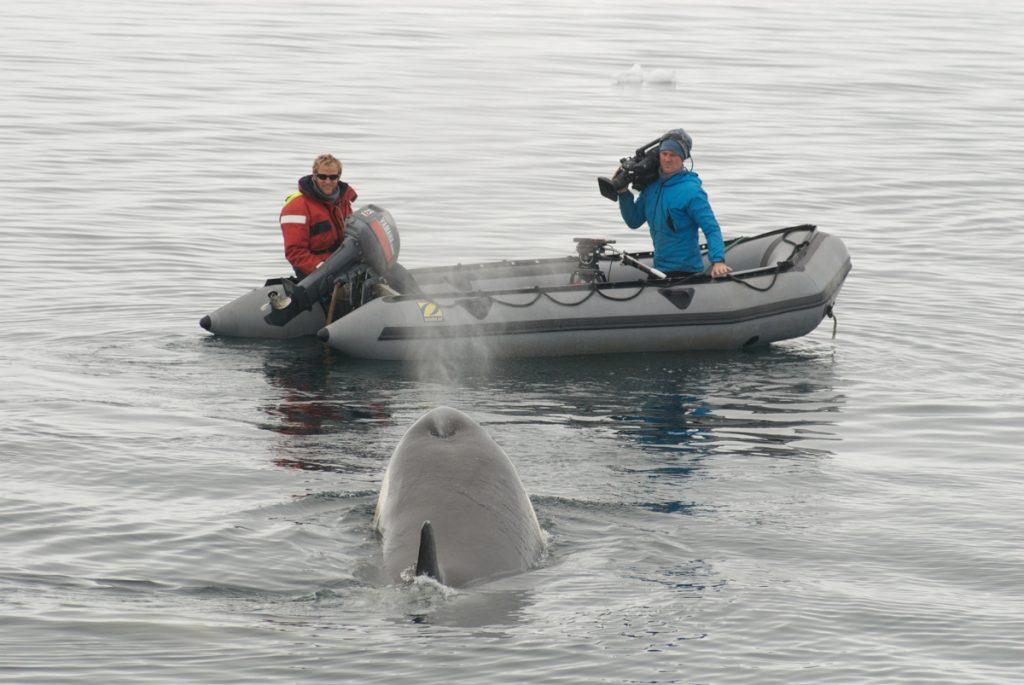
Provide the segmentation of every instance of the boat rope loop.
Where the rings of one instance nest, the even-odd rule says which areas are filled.
[[[536,303],[543,296],[548,294],[541,290],[539,286],[535,286],[533,290],[536,292],[535,297],[530,301],[526,303],[516,303],[503,301],[489,295],[481,295],[479,296],[493,303],[496,303],[511,307],[520,308],[524,308],[529,307]],[[589,298],[589,294],[584,300]]]
[[[581,305],[596,294],[603,298],[608,300],[622,302],[634,299],[640,295],[647,287],[647,283],[641,283],[635,293],[626,297],[614,297],[605,293],[595,285],[591,287],[585,296],[573,302],[565,302],[553,297],[550,293],[538,286],[534,288],[536,295],[530,302],[520,303],[506,301],[493,296],[487,295],[481,295],[491,302],[514,308],[524,308],[532,306],[542,297],[560,306],[567,307],[575,307]]]
[[[838,321],[833,309],[833,305],[829,305],[825,310],[826,317],[833,319],[833,324],[832,339],[836,338],[837,331]]]
[[[594,290],[602,297],[611,301],[622,302],[629,301],[638,297],[649,285],[645,282],[640,284],[637,290],[634,294],[624,297],[613,297],[600,290]]]
[[[784,268],[792,265],[792,262],[780,262],[773,274],[772,280],[766,287],[759,287],[746,282],[746,280],[732,276],[731,274],[727,274],[725,278],[732,281],[743,285],[758,292],[766,292],[772,288],[775,284],[779,274]]]
[[[748,283],[745,279],[737,278],[730,274],[724,278],[743,285],[758,292],[766,292],[772,288],[777,281],[779,274],[792,268],[794,264],[793,260],[797,253],[809,245],[810,241],[806,239],[798,243],[794,242],[789,239],[789,230],[782,237],[782,241],[794,247],[793,248],[788,258],[777,263],[773,275],[772,281],[765,287],[758,287]],[[803,227],[795,227],[791,231],[799,230]]]

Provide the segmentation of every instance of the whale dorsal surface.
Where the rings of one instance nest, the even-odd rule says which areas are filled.
[[[382,537],[385,572],[397,583],[407,568],[451,586],[456,587],[527,570],[543,551],[544,537],[527,493],[510,459],[478,423],[462,412],[444,406],[428,412],[409,429],[393,453],[384,477],[373,523]]]

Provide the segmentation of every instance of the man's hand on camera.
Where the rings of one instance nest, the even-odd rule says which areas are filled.
[[[622,181],[625,172],[621,166],[616,169],[616,170],[612,177],[613,184],[617,186]],[[629,183],[627,182],[622,184],[622,187],[618,190],[618,194],[623,194],[629,191]]]

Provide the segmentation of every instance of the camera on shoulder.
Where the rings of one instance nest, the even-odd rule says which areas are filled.
[[[682,129],[673,129],[658,138],[638,148],[633,156],[620,159],[620,167],[611,178],[598,177],[599,190],[601,195],[613,201],[617,200],[618,194],[630,186],[640,192],[658,178],[659,162],[659,147],[664,140],[673,139],[679,142],[686,154],[685,159],[689,157],[689,152],[692,146],[692,138]]]

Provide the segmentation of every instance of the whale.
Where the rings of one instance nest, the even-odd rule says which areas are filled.
[[[372,523],[381,540],[384,572],[396,584],[415,576],[428,576],[449,587],[463,587],[526,571],[536,563],[545,548],[545,537],[521,479],[506,453],[477,422],[461,411],[448,407],[437,407],[419,418],[402,437],[386,467]]]

